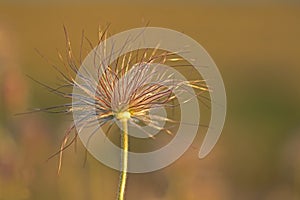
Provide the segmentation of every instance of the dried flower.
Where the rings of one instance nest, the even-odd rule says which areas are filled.
[[[97,123],[103,125],[109,122],[114,123],[113,119],[122,122],[122,145],[124,152],[122,156],[122,170],[119,194],[119,199],[123,199],[124,195],[127,172],[128,132],[128,124],[137,128],[149,136],[153,137],[144,130],[140,123],[145,124],[155,129],[160,130],[157,124],[159,120],[176,123],[176,121],[167,117],[149,114],[150,109],[174,106],[171,102],[177,98],[174,94],[174,90],[178,90],[181,92],[186,92],[185,87],[193,88],[197,90],[199,96],[208,89],[203,80],[185,81],[173,79],[172,75],[161,71],[157,63],[164,64],[168,62],[173,63],[180,62],[182,59],[172,52],[161,51],[158,47],[154,49],[142,49],[122,55],[109,66],[105,66],[101,63],[94,63],[98,73],[95,80],[92,75],[88,77],[88,72],[85,74],[80,74],[79,69],[82,63],[82,56],[83,42],[85,38],[84,33],[82,35],[82,42],[79,62],[75,59],[72,51],[70,41],[65,28],[66,42],[67,42],[66,61],[59,52],[59,57],[64,64],[67,73],[62,72],[58,67],[53,66],[60,74],[65,83],[57,88],[53,88],[39,82],[41,84],[52,92],[65,98],[73,99],[73,103],[69,103],[38,110],[38,111],[71,113],[77,111],[82,111],[81,119],[76,123],[77,131],[87,126]],[[76,130],[72,138],[71,134],[75,129],[75,124],[72,124],[66,133],[59,152],[60,156],[58,170],[61,170],[62,152],[75,141],[78,135]],[[107,35],[107,29],[99,33],[99,43],[106,40]],[[67,88],[75,88],[81,92],[81,94],[76,94],[64,91]],[[173,133],[167,128],[161,129],[169,134]],[[79,76],[81,83],[75,80],[74,75]],[[92,49],[91,42],[87,40]],[[110,52],[110,49],[105,50]]]

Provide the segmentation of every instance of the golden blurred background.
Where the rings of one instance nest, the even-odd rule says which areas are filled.
[[[57,81],[57,73],[36,53],[35,48],[58,64],[57,49],[64,52],[65,44],[63,25],[67,27],[75,51],[79,49],[81,30],[85,29],[85,34],[93,41],[97,40],[98,26],[110,23],[110,32],[115,33],[137,27],[141,27],[149,22],[151,26],[170,28],[187,34],[204,46],[217,64],[224,80],[228,101],[228,110],[226,123],[221,137],[216,147],[205,159],[199,160],[197,154],[205,131],[200,129],[199,136],[191,148],[176,162],[162,170],[145,174],[130,174],[128,180],[127,199],[153,200],[157,199],[170,200],[296,200],[300,199],[300,91],[299,87],[300,63],[300,4],[296,1],[251,2],[223,1],[206,2],[188,1],[184,2],[174,1],[161,2],[157,1],[144,2],[134,1],[130,3],[119,1],[107,2],[85,1],[56,1],[51,3],[47,1],[0,1],[0,200],[92,199],[115,199],[118,185],[119,173],[105,166],[88,155],[86,164],[83,168],[84,150],[79,141],[77,151],[72,147],[65,151],[61,175],[57,176],[57,157],[45,162],[49,156],[58,150],[65,131],[72,119],[64,115],[40,114],[18,116],[14,114],[30,109],[50,106],[67,101],[48,92],[28,78],[27,74],[44,83],[54,85]]]

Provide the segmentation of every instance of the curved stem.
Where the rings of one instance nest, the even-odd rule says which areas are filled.
[[[119,187],[118,196],[118,200],[124,200],[126,183],[127,179],[127,175],[128,159],[128,131],[127,118],[123,118],[121,119],[123,131],[122,134],[122,143],[123,153],[121,157],[122,167],[122,171],[120,176]]]

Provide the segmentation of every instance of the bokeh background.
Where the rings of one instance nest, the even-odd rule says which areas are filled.
[[[200,128],[198,137],[191,148],[178,161],[162,170],[145,174],[130,174],[128,180],[127,199],[199,200],[296,200],[300,199],[300,91],[299,87],[300,63],[300,1],[216,1],[149,1],[145,2],[99,1],[2,1],[0,3],[0,200],[45,200],[59,199],[63,200],[76,199],[115,199],[118,183],[119,173],[103,165],[88,155],[86,164],[84,167],[84,149],[78,140],[77,151],[72,147],[65,151],[62,172],[57,176],[57,157],[46,161],[49,156],[58,150],[65,130],[71,122],[71,118],[63,115],[39,114],[20,116],[14,114],[30,109],[55,105],[66,101],[48,92],[28,78],[27,74],[49,85],[56,85],[57,73],[34,51],[35,47],[48,58],[59,64],[57,49],[63,52],[65,48],[63,24],[67,27],[74,49],[79,50],[81,30],[85,29],[85,34],[93,41],[97,40],[98,25],[111,24],[110,32],[115,33],[132,28],[143,26],[149,22],[151,26],[164,27],[180,31],[190,36],[204,46],[216,62],[223,77],[228,97],[228,114],[223,133],[216,147],[206,159],[198,160],[197,153],[206,130]]]

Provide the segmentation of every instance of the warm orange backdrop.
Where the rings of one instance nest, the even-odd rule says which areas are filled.
[[[33,199],[42,200],[53,199],[115,199],[119,173],[104,166],[90,156],[83,169],[84,151],[79,143],[76,154],[71,147],[65,154],[61,176],[56,176],[57,159],[45,160],[58,149],[64,132],[70,121],[69,116],[41,114],[19,117],[12,116],[27,109],[54,105],[65,101],[47,92],[28,78],[26,74],[51,85],[55,85],[57,76],[54,71],[34,50],[35,48],[59,64],[56,49],[63,51],[65,43],[62,25],[67,27],[75,52],[79,50],[80,36],[82,29],[92,41],[96,41],[98,25],[111,24],[110,32],[115,33],[132,28],[143,26],[149,22],[151,26],[171,28],[189,35],[205,47],[217,64],[223,76],[228,98],[228,115],[223,134],[214,151],[204,161],[197,158],[198,149],[205,130],[200,130],[198,139],[183,157],[172,165],[160,171],[142,175],[130,174],[127,192],[128,199],[162,199],[167,200],[180,199],[231,200],[236,199],[295,200],[300,198],[300,91],[299,86],[300,64],[300,3],[199,3],[195,1],[162,3],[158,1],[141,3],[137,2],[127,3],[116,2],[62,3],[6,2],[0,1],[0,196],[0,200]]]

